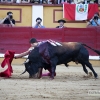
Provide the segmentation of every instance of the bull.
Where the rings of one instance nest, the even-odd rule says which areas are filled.
[[[78,64],[79,62],[83,67],[83,69],[86,74],[88,74],[88,70],[86,69],[86,65],[93,73],[95,78],[98,78],[98,75],[93,68],[90,62],[89,61],[89,53],[87,49],[86,50],[85,46],[89,48],[95,52],[100,55],[100,51],[94,49],[90,47],[85,44],[84,44],[77,42],[62,42],[61,45],[63,46],[53,46],[49,43],[47,42],[42,44],[38,47],[34,47],[36,48],[32,50],[28,57],[29,61],[30,62],[25,63],[25,73],[26,71],[28,72],[30,77],[32,77],[37,74],[37,77],[40,78],[41,76],[41,70],[39,70],[43,68],[47,69],[51,69],[51,76],[50,76],[53,80],[54,78],[55,71],[56,69],[56,65],[65,64],[66,67],[68,62],[73,61]]]

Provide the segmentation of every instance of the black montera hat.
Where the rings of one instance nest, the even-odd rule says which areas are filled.
[[[29,42],[32,43],[36,43],[38,41],[34,38],[31,38]]]
[[[41,21],[43,20],[39,17],[37,18],[36,19],[36,23],[37,21],[37,20],[41,20]]]
[[[58,24],[59,23],[61,22],[66,23],[66,21],[62,19],[58,20]]]

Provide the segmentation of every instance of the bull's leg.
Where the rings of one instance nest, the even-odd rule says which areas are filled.
[[[87,74],[88,74],[88,70],[86,68],[85,64],[82,64],[84,72]]]
[[[98,78],[98,76],[96,72],[94,70],[92,66],[89,62],[84,63],[86,64],[93,73],[95,78]]]
[[[24,64],[27,72],[29,73],[29,78],[33,77],[32,76],[32,70],[30,68],[30,63],[29,62]]]
[[[56,67],[58,60],[58,58],[56,56],[54,59],[53,57],[50,61],[51,65],[51,76],[49,76],[53,79],[54,79],[54,75],[55,73]]]
[[[39,78],[43,77],[42,76],[42,74],[43,68],[39,68],[38,77]]]
[[[52,62],[51,67],[52,65],[51,72],[52,70],[50,78],[53,79],[54,79],[54,75],[56,68],[56,64],[53,64]]]
[[[79,62],[85,64],[88,68],[89,66],[89,68],[93,73],[95,78],[99,77],[98,76],[96,72],[94,70],[92,66],[89,62],[89,53],[86,48],[82,47],[81,48],[77,57]],[[85,70],[86,72],[86,69]]]
[[[48,76],[51,76],[52,70],[51,72],[51,68],[46,69],[49,71]],[[56,76],[56,72],[55,71],[54,76]]]

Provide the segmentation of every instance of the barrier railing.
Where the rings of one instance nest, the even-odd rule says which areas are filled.
[[[0,53],[4,53],[7,50],[13,50],[17,53],[20,53],[26,51],[30,46],[29,42],[30,38],[34,37],[40,41],[43,40],[51,39],[56,41],[69,42],[79,42],[84,43],[92,47],[92,48],[99,49],[100,51],[100,27],[90,28],[92,27],[88,28],[65,28],[61,29],[53,28],[37,29],[36,29],[29,27],[0,27]],[[95,53],[88,49],[91,56],[92,55],[96,55]]]

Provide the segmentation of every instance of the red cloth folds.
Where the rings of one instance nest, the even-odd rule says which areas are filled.
[[[88,13],[88,19],[91,19],[94,15],[95,13],[99,12],[98,5],[99,4],[89,4]]]
[[[7,50],[4,56],[4,59],[2,63],[1,62],[1,67],[4,68],[7,63],[8,67],[4,72],[0,72],[0,77],[10,77],[11,75],[12,72],[13,74],[13,70],[11,64],[14,57],[15,52],[13,51],[11,51]]]
[[[75,4],[71,4],[65,3],[62,5],[64,5],[63,10],[64,16],[63,17],[69,20],[75,20]]]

